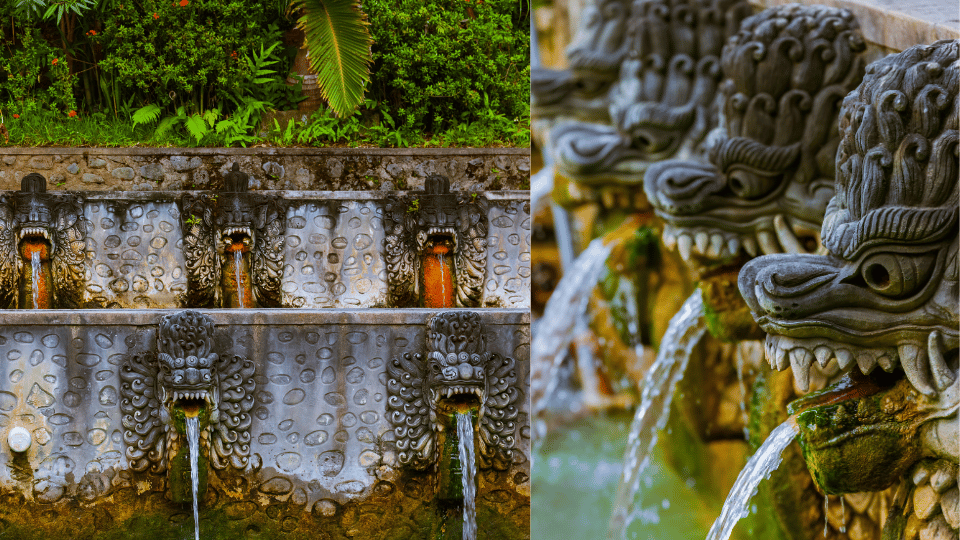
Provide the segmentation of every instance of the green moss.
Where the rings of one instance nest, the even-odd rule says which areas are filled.
[[[188,445],[183,445],[171,462],[168,474],[169,487],[171,499],[176,503],[190,503],[193,499],[192,491],[191,460]],[[207,488],[208,462],[207,457],[201,454],[198,460],[198,500],[203,500]]]

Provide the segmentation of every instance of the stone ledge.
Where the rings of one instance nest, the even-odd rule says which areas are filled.
[[[960,9],[956,1],[934,0],[819,0],[815,2],[801,2],[805,4],[818,4],[849,9],[859,21],[864,36],[867,41],[891,52],[897,52],[918,44],[928,44],[943,39],[960,39]],[[790,0],[750,0],[761,9],[794,3]]]

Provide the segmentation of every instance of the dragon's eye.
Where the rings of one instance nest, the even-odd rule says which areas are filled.
[[[860,268],[860,274],[866,284],[877,293],[891,297],[906,297],[920,290],[926,283],[935,265],[935,258],[934,254],[914,255],[904,255],[892,253],[879,253],[866,258]]]

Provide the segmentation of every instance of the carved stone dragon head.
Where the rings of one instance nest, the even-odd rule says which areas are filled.
[[[723,124],[712,139],[708,163],[672,160],[650,167],[643,186],[658,215],[665,220],[664,244],[678,247],[681,256],[700,271],[727,261],[739,267],[741,260],[761,253],[804,252],[817,248],[816,236],[826,205],[833,193],[835,152],[839,139],[835,125],[841,99],[861,81],[864,62],[859,53],[866,48],[854,17],[847,10],[818,6],[791,5],[768,9],[744,21],[739,32],[731,38],[723,52]]]
[[[234,251],[239,251],[249,257],[252,291],[258,307],[280,307],[286,213],[284,206],[278,197],[249,192],[249,176],[239,170],[239,165],[234,162],[232,170],[224,176],[224,190],[215,196],[187,194],[183,196],[181,219],[184,232],[184,253],[190,286],[186,304],[197,307],[219,307],[222,302],[220,287],[223,271],[232,261]]]
[[[588,189],[601,189],[602,202],[607,206],[646,207],[646,201],[636,201],[633,186],[642,181],[644,173],[651,163],[672,157],[685,158],[702,155],[704,138],[715,125],[714,99],[720,79],[720,53],[724,42],[737,31],[740,21],[750,13],[748,3],[738,0],[636,0],[632,5],[630,14],[629,51],[620,66],[619,77],[609,94],[609,110],[612,126],[578,123],[561,124],[551,134],[559,174]]]
[[[431,175],[426,179],[424,193],[416,197],[406,197],[387,204],[384,214],[385,256],[388,275],[389,301],[391,306],[400,307],[416,305],[422,286],[420,279],[422,261],[421,257],[427,246],[439,242],[447,243],[453,253],[457,307],[478,307],[481,301],[486,265],[487,208],[485,198],[449,192],[450,180],[442,175]]]
[[[588,121],[604,123],[609,121],[607,96],[611,86],[617,78],[620,65],[627,53],[630,0],[594,0],[586,4],[581,11],[580,25],[572,42],[566,51],[569,70],[554,70],[543,68],[534,68],[531,72],[531,110],[535,118],[568,116]]]
[[[83,307],[86,235],[86,227],[83,218],[83,200],[79,195],[64,193],[46,193],[46,179],[38,173],[30,173],[22,179],[21,190],[14,194],[12,202],[6,198],[0,199],[0,222],[4,223],[0,229],[0,307],[15,308],[17,301],[18,279],[23,266],[30,267],[30,260],[25,260],[24,252],[26,243],[37,245],[36,251],[43,261],[50,261],[54,280],[53,296],[55,306],[61,308],[76,308]]]
[[[438,410],[448,400],[475,401],[479,406],[479,421],[478,458],[481,466],[505,469],[511,464],[514,450],[519,393],[514,360],[488,351],[479,313],[465,311],[442,312],[432,319],[426,338],[426,354],[406,353],[388,364],[388,417],[394,428],[399,462],[421,468],[432,465],[436,459],[436,431],[445,428],[438,420]]]
[[[807,387],[811,365],[836,361],[846,377],[833,387],[790,405],[798,415],[805,458],[819,485],[829,493],[875,490],[900,482],[904,488],[891,514],[931,537],[957,537],[957,464],[960,453],[958,352],[960,348],[960,276],[958,272],[958,176],[960,41],[944,41],[912,48],[870,64],[862,84],[844,100],[840,118],[842,138],[836,158],[836,194],[828,206],[821,235],[828,255],[785,254],[760,257],[744,266],[739,279],[740,289],[761,327],[767,332],[766,357],[779,371],[791,367],[798,386]],[[934,481],[929,470],[949,471]],[[904,499],[911,490],[922,495]],[[888,527],[903,527],[888,520]]]
[[[214,323],[208,316],[192,311],[184,311],[163,316],[157,333],[156,352],[149,350],[134,353],[128,356],[121,368],[120,408],[123,414],[124,439],[132,469],[140,471],[164,472],[183,443],[174,421],[178,409],[201,407],[206,410],[206,428],[201,442],[207,445],[207,455],[215,468],[222,469],[230,465],[236,468],[244,468],[248,461],[252,417],[250,412],[254,404],[255,366],[248,358],[214,353]]]

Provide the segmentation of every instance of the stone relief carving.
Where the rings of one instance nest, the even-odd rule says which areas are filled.
[[[812,364],[836,360],[845,373],[843,382],[790,405],[798,417],[805,460],[821,488],[829,493],[875,490],[902,482],[905,488],[894,498],[885,533],[899,538],[907,521],[922,537],[956,538],[960,520],[957,513],[958,411],[960,388],[957,360],[960,343],[960,275],[958,271],[958,142],[960,67],[957,63],[960,41],[942,41],[912,48],[870,64],[862,84],[844,99],[839,121],[842,137],[836,157],[836,194],[828,205],[822,231],[826,255],[784,254],[761,257],[744,266],[739,279],[740,289],[761,327],[768,332],[766,357],[775,370],[791,369],[799,387],[806,388]]]
[[[465,311],[440,313],[432,319],[426,338],[426,354],[406,353],[388,363],[388,417],[396,435],[399,462],[422,469],[433,464],[436,458],[436,431],[442,428],[437,419],[437,408],[441,401],[459,396],[475,396],[479,401],[479,437],[477,441],[477,455],[480,466],[486,468],[507,469],[514,459],[520,394],[514,360],[489,351],[479,313]]]
[[[609,110],[612,126],[578,123],[561,124],[551,133],[559,171],[575,181],[588,184],[637,183],[649,163],[672,157],[693,157],[702,154],[704,139],[717,120],[714,99],[720,79],[720,50],[728,37],[735,33],[740,21],[750,13],[747,2],[733,0],[661,1],[635,1],[631,6],[628,42],[629,52],[621,64],[618,79],[609,93]]]
[[[208,412],[209,423],[201,436],[201,445],[206,445],[209,461],[217,470],[230,466],[240,469],[246,467],[250,453],[252,411],[256,386],[254,362],[244,357],[214,353],[214,323],[209,317],[193,311],[183,311],[162,317],[158,327],[156,349],[130,353],[120,368],[120,408],[123,415],[123,439],[127,446],[126,453],[132,469],[138,471],[164,472],[184,441],[174,425],[174,410],[180,400],[202,400]]]
[[[251,284],[258,307],[280,307],[286,209],[278,197],[248,192],[249,177],[235,164],[224,180],[224,191],[217,195],[203,194],[187,194],[183,196],[181,222],[184,233],[184,254],[189,278],[188,305],[195,307],[220,307],[223,301],[220,286],[224,268],[228,266],[227,250],[234,242],[242,243],[244,251],[249,251]]]
[[[79,195],[66,193],[51,194],[46,192],[46,179],[38,173],[31,173],[22,179],[21,190],[13,195],[12,201],[6,197],[0,197],[0,291],[0,306],[7,308],[16,308],[19,276],[24,266],[30,266],[30,261],[24,261],[20,251],[20,244],[25,240],[34,240],[46,243],[54,282],[53,293],[54,306],[64,309],[86,307],[83,302],[86,236],[86,225],[83,219],[83,200]]]
[[[768,9],[746,20],[723,51],[723,130],[718,132],[709,153],[709,163],[676,160],[658,164],[648,170],[644,186],[649,200],[666,223],[663,242],[672,249],[675,245],[684,259],[699,269],[763,253],[812,251],[818,245],[816,232],[833,189],[834,168],[833,159],[839,139],[835,125],[841,99],[861,81],[864,63],[859,53],[866,47],[851,12],[828,7],[792,5]]]
[[[387,204],[384,211],[384,247],[388,278],[389,301],[391,307],[407,307],[417,305],[420,294],[421,257],[427,244],[437,238],[442,238],[453,243],[456,298],[456,307],[479,307],[486,268],[487,230],[487,202],[484,197],[449,193],[449,178],[437,175],[426,178],[425,193],[417,197],[405,197]]]

